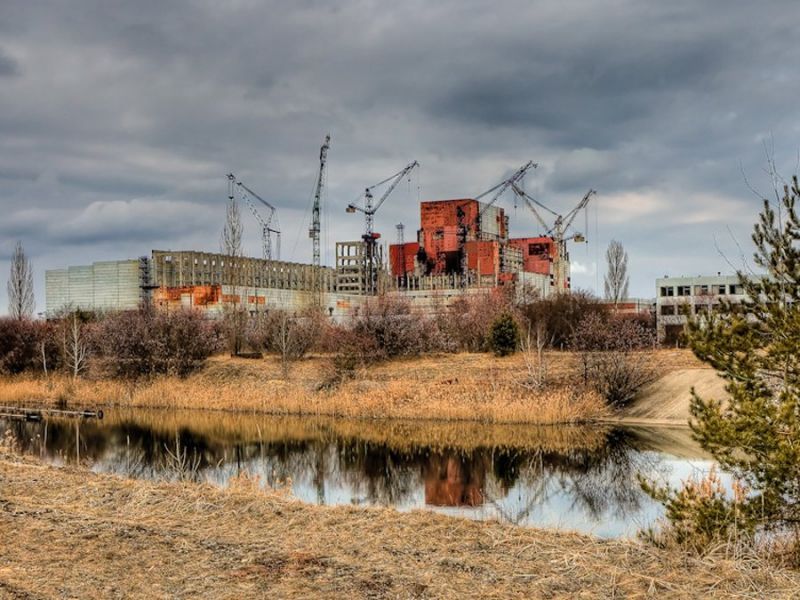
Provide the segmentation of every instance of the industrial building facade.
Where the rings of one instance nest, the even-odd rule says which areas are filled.
[[[137,308],[143,299],[143,290],[141,284],[141,264],[139,260],[129,260],[96,262],[86,266],[72,266],[67,268],[45,271],[46,299],[46,315],[51,318],[64,310],[107,311],[127,310]]]
[[[390,245],[388,266],[384,260],[383,248],[376,243],[378,235],[356,241],[336,243],[336,267],[317,267],[313,265],[194,251],[152,250],[151,255],[132,260],[113,261],[46,272],[46,312],[51,317],[68,308],[101,311],[134,309],[144,301],[160,308],[197,308],[215,317],[226,304],[244,306],[250,312],[273,309],[300,310],[310,306],[321,307],[333,317],[342,318],[356,311],[370,296],[385,295],[407,298],[413,309],[432,310],[445,306],[457,297],[512,285],[519,301],[546,297],[554,292],[554,258],[558,248],[551,237],[508,239],[508,219],[502,208],[470,199],[422,202],[420,206],[421,223],[416,242]],[[568,270],[568,261],[558,263]]]
[[[416,241],[392,245],[389,249],[389,267],[395,285],[400,289],[416,286],[419,278],[445,276],[459,280],[456,286],[496,286],[521,281],[521,274],[539,275],[544,278],[539,290],[542,297],[549,295],[556,280],[554,269],[556,254],[560,249],[551,237],[509,239],[508,234],[508,218],[502,208],[471,199],[458,199],[421,202],[420,207],[420,225]],[[558,265],[564,272],[565,291],[569,290],[569,264],[567,256]],[[539,282],[539,278],[533,277],[528,280]]]
[[[718,274],[714,276],[709,276],[660,278],[656,280],[656,321],[659,341],[668,344],[675,343],[684,330],[689,318],[715,310],[722,301],[737,303],[744,301],[746,297],[738,276],[727,276]]]

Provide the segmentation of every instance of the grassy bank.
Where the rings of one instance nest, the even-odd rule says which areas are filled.
[[[251,480],[240,480],[227,491],[196,484],[157,484],[98,475],[82,470],[58,469],[0,454],[0,533],[6,541],[0,554],[0,597],[202,597],[206,598],[347,596],[355,598],[412,597],[444,598],[615,597],[792,597],[800,587],[800,575],[752,562],[695,558],[627,541],[603,541],[584,536],[511,527],[491,522],[475,522],[420,512],[402,514],[386,509],[331,508],[304,505],[278,492],[262,492]]]
[[[66,377],[49,378],[21,376],[0,379],[0,402],[12,404],[44,403],[53,405],[63,402],[73,406],[189,408],[252,411],[275,414],[298,415],[307,414],[367,418],[470,420],[494,423],[568,423],[592,421],[608,416],[609,412],[601,398],[575,382],[578,357],[570,353],[549,353],[547,357],[551,384],[545,391],[535,392],[522,385],[527,373],[523,357],[519,355],[500,359],[486,354],[455,354],[394,361],[359,371],[354,378],[331,390],[318,390],[320,382],[325,379],[329,361],[327,357],[311,357],[296,364],[288,380],[283,380],[278,359],[251,360],[215,357],[201,371],[186,378],[163,377],[144,383],[135,384],[95,377],[85,377],[74,382]],[[697,363],[689,353],[678,351],[659,351],[649,354],[652,365],[663,373]]]

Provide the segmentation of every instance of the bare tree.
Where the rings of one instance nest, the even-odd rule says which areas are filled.
[[[238,202],[234,198],[229,200],[226,210],[226,218],[225,223],[220,240],[220,245],[222,253],[230,257],[240,257],[242,254],[242,249],[243,227]]]
[[[232,299],[240,301],[231,303],[225,302],[223,297],[223,319],[228,342],[229,350],[232,355],[237,355],[242,351],[244,340],[247,317],[246,308],[241,301],[239,286],[241,285],[241,269],[243,226],[238,201],[232,197],[227,204],[226,213],[226,219],[220,239],[221,252],[226,256],[223,268],[223,283],[232,286]]]
[[[522,383],[524,387],[538,391],[544,389],[548,383],[548,367],[544,350],[552,344],[553,335],[548,335],[546,323],[543,319],[539,319],[528,328],[527,335],[520,341],[521,349],[527,372],[527,379]]]
[[[88,357],[88,344],[83,333],[83,327],[77,311],[73,311],[64,324],[64,338],[63,338],[65,363],[75,380],[86,368]]]
[[[12,254],[10,275],[7,286],[8,294],[9,313],[11,317],[19,320],[32,317],[35,306],[32,269],[30,260],[26,256],[22,243],[18,241]]]
[[[612,240],[609,245],[606,253],[607,267],[607,272],[605,278],[605,298],[616,304],[628,297],[629,280],[628,271],[628,255],[620,241]]]

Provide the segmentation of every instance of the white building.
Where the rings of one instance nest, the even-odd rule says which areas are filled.
[[[659,342],[673,344],[684,330],[687,322],[687,315],[694,316],[703,312],[711,311],[724,300],[730,302],[740,302],[746,298],[738,277],[734,275],[728,276],[718,274],[714,276],[680,277],[665,277],[656,280],[656,316]]]
[[[46,313],[47,317],[52,317],[65,310],[78,309],[88,311],[113,311],[134,309],[138,307],[141,300],[140,273],[140,260],[128,260],[96,262],[90,265],[80,266],[72,266],[63,269],[47,270],[45,274]]]

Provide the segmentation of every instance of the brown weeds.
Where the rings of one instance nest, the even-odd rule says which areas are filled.
[[[271,357],[259,362],[219,357],[212,359],[204,370],[187,378],[163,377],[136,384],[118,380],[84,378],[74,382],[68,378],[51,377],[47,380],[26,376],[0,378],[0,402],[11,404],[37,403],[54,404],[59,401],[74,406],[115,406],[236,410],[288,415],[321,415],[368,418],[467,420],[495,423],[572,423],[596,420],[608,415],[608,409],[597,393],[574,385],[575,356],[568,353],[552,353],[548,357],[550,386],[540,392],[524,385],[525,367],[523,357],[516,356],[500,359],[483,354],[444,355],[393,361],[371,367],[333,389],[317,391],[328,357],[314,357],[298,362],[290,382],[283,379],[278,358]],[[691,354],[664,351],[655,353],[652,360],[663,370],[692,361]]]
[[[585,536],[458,519],[424,512],[400,513],[387,509],[307,506],[286,497],[285,492],[263,491],[255,480],[245,477],[224,491],[207,485],[126,480],[75,469],[61,469],[0,458],[0,537],[15,542],[4,544],[0,561],[0,594],[15,597],[171,597],[237,598],[258,597],[305,598],[321,597],[532,598],[648,598],[790,598],[800,589],[800,575],[753,560],[734,561],[712,556],[699,559],[678,551],[666,551],[629,541],[604,541]]]

